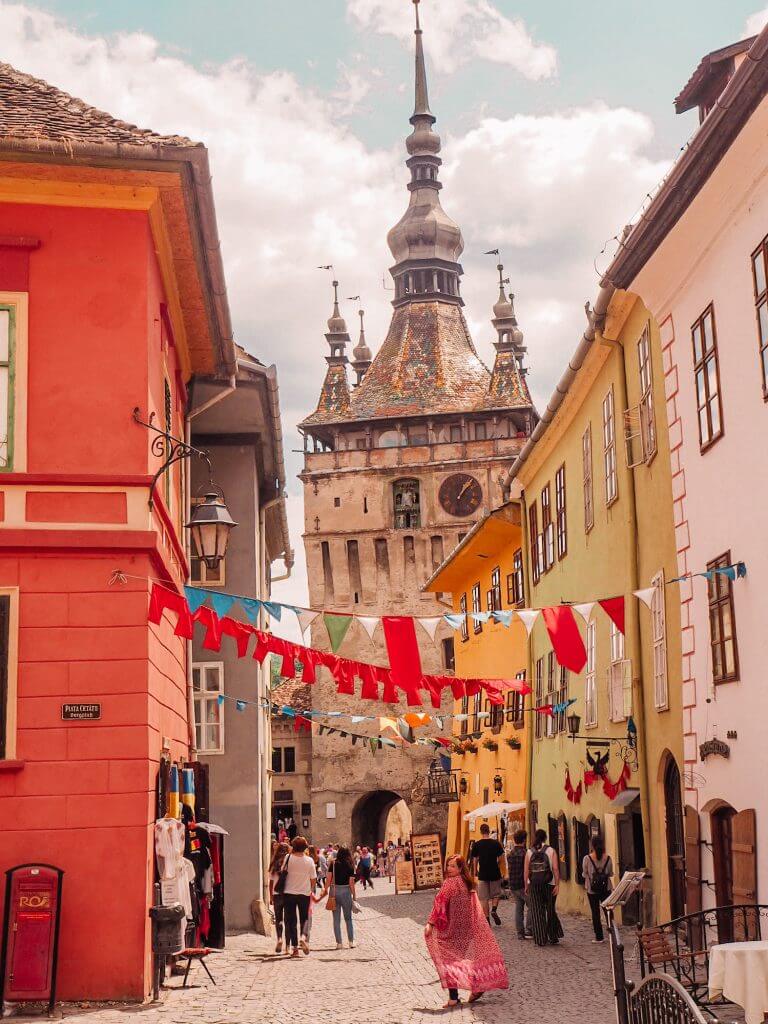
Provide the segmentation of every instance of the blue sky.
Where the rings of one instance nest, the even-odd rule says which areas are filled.
[[[132,123],[204,141],[208,145],[231,310],[238,341],[266,363],[277,363],[288,452],[289,514],[295,548],[300,552],[303,523],[296,424],[314,408],[325,368],[325,321],[330,313],[330,276],[317,265],[333,263],[343,296],[362,295],[368,342],[377,351],[391,317],[386,234],[407,206],[404,140],[412,107],[413,13],[409,0],[184,0],[29,0],[25,3],[0,0],[0,58]],[[495,268],[484,250],[501,247],[526,342],[533,399],[543,408],[583,330],[584,301],[594,300],[606,243],[634,218],[697,125],[696,113],[676,117],[672,101],[704,53],[744,37],[748,21],[758,27],[766,21],[765,0],[627,0],[611,5],[590,0],[422,0],[431,100],[443,141],[443,206],[465,233],[463,292],[467,319],[481,358],[493,362],[491,307],[497,295]],[[295,579],[278,590],[281,599],[302,601],[305,583],[301,557]],[[341,306],[355,341],[357,302],[344,301]]]

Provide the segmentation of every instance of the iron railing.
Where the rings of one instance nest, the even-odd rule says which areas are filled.
[[[651,977],[660,972],[672,975],[707,1012],[711,1012],[704,1002],[708,997],[709,954],[713,945],[724,942],[761,940],[764,934],[768,935],[768,905],[740,904],[712,908],[678,918],[655,927],[638,929],[641,973],[642,978]]]
[[[683,986],[673,977],[664,973],[655,973],[645,978],[637,988],[629,991],[628,1000],[629,1020],[630,1024],[705,1024],[705,1019],[697,1006]]]

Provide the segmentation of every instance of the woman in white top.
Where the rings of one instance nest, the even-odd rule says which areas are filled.
[[[311,896],[315,888],[317,875],[315,861],[306,853],[308,844],[304,837],[298,836],[292,841],[292,851],[286,859],[287,876],[283,894],[283,907],[286,935],[286,952],[298,958],[300,945],[305,955],[309,955],[309,944],[302,934],[308,919]],[[297,925],[297,910],[299,920]]]

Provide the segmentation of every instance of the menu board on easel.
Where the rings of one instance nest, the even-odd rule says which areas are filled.
[[[397,860],[395,864],[395,890],[396,894],[413,892],[415,885],[414,880],[413,861]]]
[[[414,867],[415,885],[417,890],[439,887],[444,880],[443,871],[441,845],[441,837],[439,833],[431,833],[433,834],[411,835],[411,843],[412,859]]]

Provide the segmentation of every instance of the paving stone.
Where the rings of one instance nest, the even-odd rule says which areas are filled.
[[[217,983],[214,988],[200,966],[194,964],[189,977],[195,987],[182,990],[180,978],[171,978],[160,1003],[140,1008],[133,1006],[80,1009],[76,1004],[63,1007],[68,1024],[127,1024],[126,1015],[140,1012],[142,1024],[282,1024],[296,1017],[321,1024],[424,1024],[440,1012],[447,995],[440,987],[422,935],[434,894],[427,892],[396,896],[387,880],[376,880],[375,889],[361,897],[363,913],[354,917],[357,948],[336,951],[330,915],[320,904],[314,909],[310,956],[295,960],[274,953],[274,940],[247,933],[229,937],[226,949],[207,958]],[[548,1024],[613,1024],[615,1018],[608,944],[593,945],[590,926],[583,918],[564,917],[565,938],[558,947],[537,948],[532,941],[518,941],[513,927],[511,905],[501,903],[502,927],[493,929],[504,952],[510,975],[509,991],[489,993],[480,1002],[444,1014],[455,1024]],[[628,944],[628,974],[638,977],[631,940]]]

